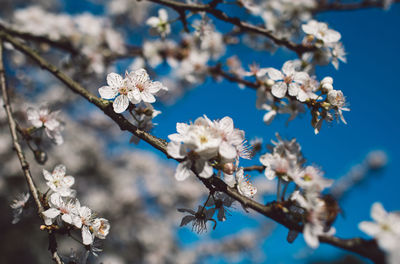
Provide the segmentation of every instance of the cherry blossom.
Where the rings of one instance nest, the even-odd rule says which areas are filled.
[[[52,139],[55,144],[59,145],[63,143],[63,138],[61,134],[63,127],[59,120],[56,118],[60,111],[51,112],[46,106],[41,106],[39,109],[35,108],[27,108],[27,118],[32,124],[35,128],[40,128],[44,127],[46,133],[49,138]]]
[[[52,190],[60,195],[65,197],[68,196],[73,196],[75,193],[70,187],[74,184],[75,180],[73,176],[66,176],[66,168],[64,165],[60,164],[55,167],[52,173],[48,172],[47,170],[43,169],[43,174],[45,179],[46,179],[48,187]]]
[[[157,30],[158,33],[163,37],[164,37],[169,34],[170,34],[171,30],[170,24],[168,22],[168,14],[166,10],[164,9],[159,9],[158,12],[158,17],[150,17],[146,22],[146,24]]]

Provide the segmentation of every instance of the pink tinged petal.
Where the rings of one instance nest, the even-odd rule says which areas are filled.
[[[123,86],[124,84],[123,78],[119,74],[113,73],[109,73],[107,76],[107,84],[112,87],[114,88],[118,88]]]
[[[363,221],[361,222],[360,222],[358,226],[360,230],[369,235],[373,237],[374,237],[382,231],[381,227],[377,224],[373,222]]]
[[[98,91],[101,97],[101,98],[106,99],[112,99],[116,97],[118,93],[118,89],[115,88],[117,87],[104,86],[100,88],[99,87]]]
[[[63,179],[63,184],[68,187],[70,187],[74,184],[75,180],[73,176],[65,176]]]
[[[31,120],[32,125],[37,128],[39,128],[43,126],[43,122],[38,119],[34,119],[36,120]]]
[[[220,145],[219,149],[219,153],[224,159],[231,160],[235,159],[237,155],[237,151],[236,148],[227,142],[225,141],[223,141]]]
[[[267,71],[269,78],[275,81],[280,80],[281,80],[285,77],[284,76],[281,71],[278,70],[273,68],[268,68],[268,71]]]
[[[181,181],[182,181],[189,177],[190,176],[195,176],[193,172],[190,169],[192,163],[190,162],[192,161],[184,161],[179,164],[176,170],[175,175],[176,180]]]
[[[51,130],[55,130],[56,129],[60,126],[60,122],[53,118],[54,119],[50,119],[46,121],[44,125],[45,125],[45,127]]]
[[[313,234],[312,226],[310,224],[306,224],[303,231],[304,237],[305,240],[309,247],[310,246],[312,248],[316,248],[319,246],[319,242],[318,237],[316,234]]]
[[[65,165],[60,164],[56,166],[53,172],[53,176],[56,177],[60,177],[60,178],[64,176],[66,172],[66,168]]]
[[[282,72],[287,76],[289,76],[295,73],[295,70],[294,65],[292,61],[289,61],[285,62],[282,68]]]
[[[116,113],[121,113],[125,111],[128,107],[129,106],[129,102],[128,97],[123,95],[119,95],[114,101],[113,104],[113,108]]]
[[[144,91],[141,93],[141,97],[144,102],[150,103],[154,103],[156,100],[154,96],[150,93],[146,91]]]
[[[244,140],[245,136],[245,132],[243,130],[235,129],[233,132],[228,135],[228,140],[231,144],[236,145],[241,145]]]
[[[146,70],[142,68],[130,73],[129,76],[129,77],[133,83],[138,84],[138,83],[143,84],[149,81],[150,80],[149,76],[146,71]]]
[[[383,207],[381,203],[377,202],[376,202],[372,205],[371,210],[371,217],[377,222],[381,222],[386,220],[388,214],[387,213]]]
[[[188,124],[184,123],[177,123],[176,125],[176,129],[179,134],[185,134],[188,130],[190,126]]]
[[[84,245],[89,245],[93,243],[93,236],[89,229],[89,227],[85,226],[83,226],[82,229],[82,241]]]
[[[52,219],[56,217],[61,213],[60,210],[59,210],[55,208],[51,208],[41,213],[46,217]]]
[[[290,96],[296,96],[298,93],[300,89],[300,88],[299,84],[295,83],[294,84],[293,82],[289,84],[289,87],[288,92]]]
[[[167,151],[168,155],[169,155],[174,158],[179,159],[183,158],[187,155],[184,154],[186,154],[181,144],[181,143],[173,141],[172,141],[168,143],[167,147]]]
[[[42,105],[39,109],[39,115],[40,117],[44,117],[48,115],[49,113],[49,109],[47,107],[43,106]]]
[[[283,98],[285,95],[287,91],[287,87],[286,83],[282,82],[280,82],[275,84],[274,84],[271,91],[274,96],[278,98]]]

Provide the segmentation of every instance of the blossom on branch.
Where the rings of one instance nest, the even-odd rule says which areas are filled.
[[[158,17],[149,17],[151,18],[147,19],[146,24],[150,26],[154,29],[163,37],[164,37],[170,33],[171,32],[171,28],[169,23],[168,22],[168,14],[166,10],[164,9],[159,9],[158,12]]]
[[[178,180],[183,180],[194,174],[192,170],[196,172],[200,177],[207,178],[211,177],[213,173],[213,168],[210,161],[217,162],[222,168],[224,164],[238,161],[239,157],[246,158],[250,157],[247,147],[245,146],[244,131],[234,128],[233,122],[230,117],[224,117],[222,120],[212,121],[205,116],[196,119],[195,122],[189,125],[184,123],[177,123],[177,133],[168,136],[171,141],[167,147],[168,154],[174,158],[179,159],[185,159],[178,166],[175,176]]]
[[[114,111],[117,113],[121,113],[125,111],[128,107],[130,102],[133,104],[137,104],[141,102],[154,103],[156,100],[154,96],[156,93],[162,89],[165,90],[169,90],[160,83],[161,82],[156,81],[156,82],[151,81],[145,69],[140,69],[126,74],[125,78],[118,74],[114,73],[108,74],[107,78],[107,82],[108,86],[104,86],[98,89],[101,97],[104,99],[114,99],[113,104]]]
[[[33,107],[27,109],[27,118],[32,124],[35,128],[44,128],[47,135],[55,144],[59,145],[63,143],[63,138],[61,132],[63,128],[62,124],[57,118],[59,111],[51,112],[46,106],[42,106],[38,109]]]

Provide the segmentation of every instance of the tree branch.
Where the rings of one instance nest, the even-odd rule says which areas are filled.
[[[6,113],[14,148],[16,152],[18,157],[26,180],[31,194],[35,202],[39,216],[42,218],[42,214],[41,214],[44,210],[43,206],[40,200],[40,194],[36,187],[34,182],[29,168],[29,164],[26,159],[23,151],[18,139],[17,126],[12,114],[12,111],[8,95],[6,82],[5,71],[3,60],[3,40],[0,36],[0,83],[4,106]],[[53,250],[51,251],[53,260],[58,264],[63,264],[63,263],[58,255],[56,248],[53,247]],[[49,240],[50,245],[52,241],[53,240]]]
[[[317,6],[313,11],[315,13],[333,11],[352,11],[361,9],[372,8],[384,8],[384,1],[382,0],[362,0],[364,1],[360,1],[351,3],[345,3],[338,1],[320,1]],[[392,3],[399,3],[400,1],[400,0],[393,0]]]
[[[60,71],[53,65],[48,62],[28,46],[22,43],[6,32],[0,30],[0,37],[2,37],[16,48],[32,59],[43,68],[51,73],[67,86],[71,90],[79,94],[87,100],[95,105],[118,124],[121,130],[126,130],[137,136],[162,152],[170,158],[166,150],[167,144],[166,140],[158,138],[144,131],[139,129],[128,121],[123,115],[115,113],[112,108],[110,102],[101,99],[92,94],[76,82]],[[226,183],[216,176],[207,179],[199,178],[209,190],[223,192],[242,204],[245,208],[250,208],[259,213],[279,223],[292,230],[302,232],[302,226],[293,220],[288,213],[283,210],[282,203],[274,202],[264,205],[257,202],[242,195],[234,188],[230,188]],[[346,239],[342,239],[335,237],[321,236],[319,238],[321,242],[333,245],[340,248],[348,250],[370,259],[376,263],[381,263],[384,258],[384,253],[379,248],[374,240],[365,240],[360,238]]]
[[[148,1],[160,4],[174,9],[180,14],[186,10],[194,12],[204,12],[208,13],[212,15],[216,18],[236,26],[243,31],[251,32],[257,34],[264,36],[268,38],[278,45],[281,45],[291,50],[296,52],[299,56],[305,52],[315,50],[316,48],[312,46],[306,46],[301,44],[297,44],[287,39],[283,38],[282,39],[276,36],[269,30],[263,27],[257,26],[243,21],[236,17],[231,17],[226,14],[222,11],[215,8],[219,1],[213,1],[209,4],[189,4],[175,1],[171,0],[148,0]]]

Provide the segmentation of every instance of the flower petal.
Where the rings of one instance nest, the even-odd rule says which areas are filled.
[[[118,91],[119,90],[114,87],[106,86],[104,86],[100,88],[99,87],[98,91],[101,97],[101,98],[106,99],[111,99],[115,98],[116,95],[117,97]]]
[[[107,76],[107,84],[112,87],[114,88],[118,88],[124,85],[123,77],[118,74],[114,73],[109,73]]]
[[[128,107],[129,105],[129,101],[127,96],[123,95],[119,95],[114,101],[113,104],[113,108],[116,113],[121,113],[125,111]]]
[[[271,93],[276,97],[279,98],[283,98],[285,95],[287,91],[287,87],[286,83],[282,82],[281,82],[274,84],[272,87]]]

